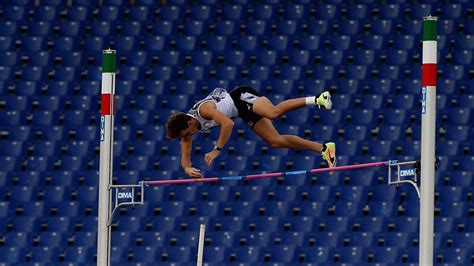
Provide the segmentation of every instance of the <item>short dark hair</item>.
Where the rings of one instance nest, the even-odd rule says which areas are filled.
[[[181,131],[186,129],[187,127],[188,129],[188,121],[193,117],[191,117],[185,113],[181,112],[179,112],[169,116],[169,117],[166,124],[167,134],[167,138],[171,139],[175,139],[180,135]]]

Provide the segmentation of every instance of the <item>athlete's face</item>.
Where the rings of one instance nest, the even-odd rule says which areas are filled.
[[[194,135],[195,134],[199,131],[197,123],[192,119],[188,121],[188,128],[185,129],[181,131],[180,136],[181,138],[185,137],[189,137]]]

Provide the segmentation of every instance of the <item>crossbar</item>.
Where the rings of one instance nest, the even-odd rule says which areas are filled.
[[[214,177],[195,179],[175,179],[167,180],[145,181],[140,181],[140,185],[142,183],[147,186],[160,185],[182,184],[197,183],[202,183],[223,181],[234,180],[246,180],[268,178],[302,174],[316,174],[330,172],[368,168],[390,165],[393,161],[383,161],[377,162],[334,167],[328,168],[319,168],[307,170],[290,171],[282,172],[267,173],[244,175],[234,176]]]

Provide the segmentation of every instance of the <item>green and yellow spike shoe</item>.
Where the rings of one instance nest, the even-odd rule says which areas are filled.
[[[329,91],[324,91],[324,92],[320,94],[320,95],[316,100],[316,104],[320,109],[321,107],[321,106],[326,109],[331,109],[332,107],[331,95],[330,95]]]
[[[327,161],[329,167],[335,167],[336,165],[336,146],[334,142],[327,142],[329,143],[325,143],[326,147],[326,150],[322,152],[322,158]]]

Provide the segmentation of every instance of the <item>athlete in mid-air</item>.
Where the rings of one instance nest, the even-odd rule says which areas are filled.
[[[290,99],[281,102],[275,106],[267,97],[261,95],[251,87],[245,86],[240,86],[229,92],[224,89],[217,88],[205,98],[199,101],[186,113],[181,112],[170,115],[166,125],[168,139],[181,138],[181,165],[186,174],[194,178],[203,178],[199,169],[192,167],[191,157],[192,143],[192,136],[199,132],[205,132],[214,127],[220,126],[220,134],[213,150],[205,154],[205,162],[210,166],[229,140],[234,125],[233,119],[240,116],[256,134],[274,148],[286,148],[310,150],[322,155],[323,159],[327,161],[329,168],[336,165],[336,150],[334,142],[321,143],[310,141],[294,135],[280,135],[271,121],[280,117],[287,112],[301,108],[308,105],[316,105],[320,108],[332,109],[331,95],[328,91],[324,92],[318,97],[313,96]]]

